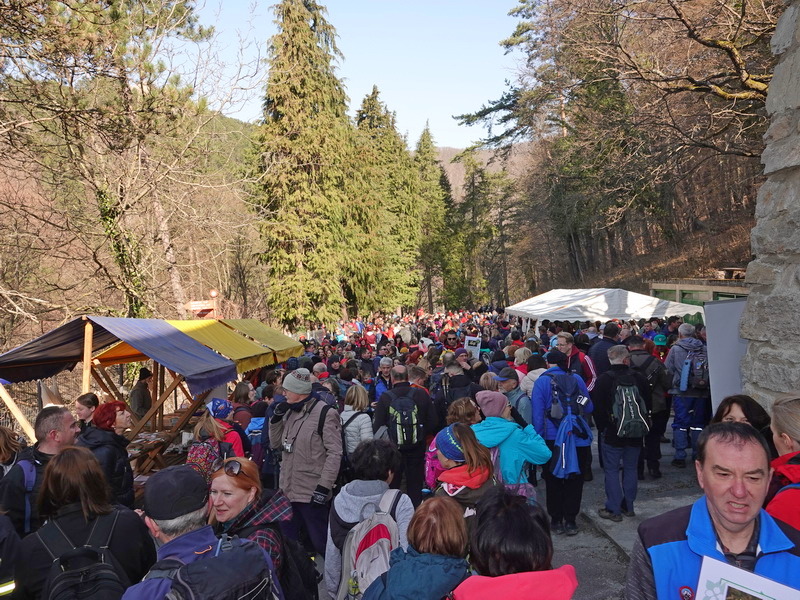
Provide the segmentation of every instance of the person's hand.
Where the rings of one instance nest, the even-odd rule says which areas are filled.
[[[289,404],[287,401],[283,401],[276,404],[274,411],[274,415],[281,417],[288,412],[289,408]]]
[[[321,505],[325,505],[327,501],[330,491],[329,489],[322,486],[318,485],[312,495],[312,503]]]

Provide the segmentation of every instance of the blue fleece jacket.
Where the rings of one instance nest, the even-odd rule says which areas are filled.
[[[546,374],[557,374],[566,372],[559,367],[553,366],[546,371],[535,381],[531,397],[533,427],[546,440],[551,441],[555,440],[558,427],[546,416],[552,404],[551,397],[552,378]],[[573,373],[572,375],[576,380],[580,393],[589,398],[589,392],[583,379],[578,375]],[[576,446],[590,446],[592,441],[592,435],[585,440],[576,437]],[[589,400],[583,407],[583,415],[593,412],[593,403]]]
[[[445,597],[457,587],[469,574],[469,564],[462,558],[417,552],[413,547],[409,546],[407,552],[400,548],[393,550],[390,557],[390,570],[374,581],[363,595],[363,600],[439,600]]]
[[[537,433],[532,425],[527,425],[524,429],[518,424],[500,417],[487,417],[486,420],[471,426],[479,443],[489,448],[498,447],[500,470],[504,482],[510,484],[522,483],[526,481],[522,471],[525,463],[544,464],[551,458],[551,453],[542,437]]]

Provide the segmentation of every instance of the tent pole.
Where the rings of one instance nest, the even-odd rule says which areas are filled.
[[[85,321],[84,332],[83,361],[82,394],[90,392],[91,376],[91,367],[92,365],[91,358],[93,343],[93,323],[84,316]]]
[[[91,374],[95,381],[103,392],[104,392],[109,396],[117,400],[121,400],[120,396],[116,390],[112,391],[106,383],[100,376],[94,368],[91,369]]]
[[[0,383],[0,396],[5,404],[22,428],[24,433],[32,442],[36,441],[35,431],[28,420],[8,393],[4,386]]]
[[[93,372],[98,373],[100,377],[104,380],[106,385],[112,392],[115,396],[117,400],[125,402],[125,400],[121,393],[114,382],[112,377],[108,373],[104,366],[97,361],[94,365]]]

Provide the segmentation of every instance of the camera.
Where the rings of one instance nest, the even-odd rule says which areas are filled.
[[[285,441],[284,441],[282,445],[283,452],[290,453],[292,453],[293,444],[291,442]]]

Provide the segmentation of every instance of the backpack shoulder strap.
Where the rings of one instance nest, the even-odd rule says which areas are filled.
[[[60,527],[55,519],[48,522],[35,533],[53,561],[57,560],[62,555],[72,550],[76,547],[73,543]]]
[[[800,490],[800,482],[796,483],[794,483],[788,484],[782,487],[776,492],[775,496],[776,496],[782,492],[792,489],[796,489]]]
[[[390,514],[394,520],[397,506],[401,497],[401,490],[389,489],[382,495],[379,505],[379,511]]]
[[[173,580],[179,569],[184,566],[184,563],[174,558],[166,558],[155,563],[144,577],[143,580],[158,579],[168,579]]]
[[[319,437],[323,437],[323,433],[326,416],[329,410],[330,410],[334,407],[324,402],[320,414],[317,429],[317,433]],[[323,401],[316,399],[314,405],[309,409],[309,413],[317,404]]]
[[[111,514],[105,515],[101,515],[96,518],[89,536],[86,542],[87,546],[99,548],[108,548],[120,513],[118,510],[113,510]]]
[[[348,419],[343,425],[342,430],[344,431],[359,415],[366,414],[364,411],[358,411]]]
[[[31,503],[31,496],[36,480],[36,467],[32,460],[26,459],[21,459],[18,463],[23,472],[23,477],[25,493],[24,500],[25,504],[24,511],[24,534],[30,533],[31,529],[30,521],[32,512]]]

